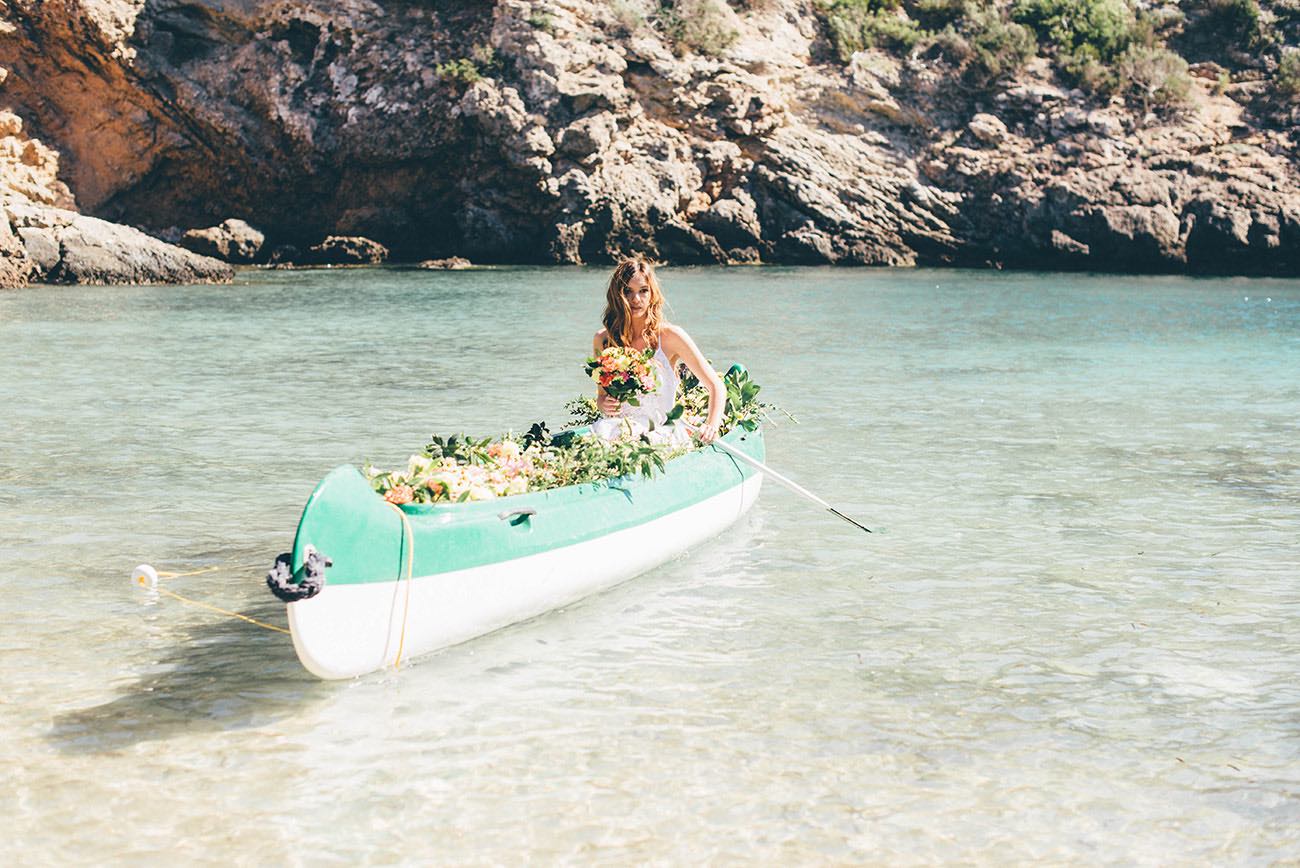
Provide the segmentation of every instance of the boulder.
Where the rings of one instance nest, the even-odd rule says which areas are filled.
[[[1122,136],[1124,131],[1122,121],[1112,113],[1099,110],[1093,110],[1087,114],[1087,124],[1092,131],[1099,135],[1111,138],[1116,138]]]
[[[87,284],[188,283],[229,281],[234,273],[228,264],[163,242],[135,229],[86,216],[64,212],[70,215],[69,223],[54,230],[61,256],[57,264],[50,269],[47,276],[51,282]]]
[[[559,134],[559,151],[582,162],[588,162],[608,148],[617,129],[617,123],[612,113],[604,112],[577,120]]]
[[[16,230],[35,272],[32,278],[39,280],[55,268],[61,259],[59,243],[51,230],[34,227],[22,227]]]
[[[425,269],[438,270],[459,270],[471,268],[472,264],[469,260],[462,257],[449,257],[449,258],[425,260],[418,263],[417,267]]]
[[[1006,139],[1008,132],[1006,127],[1002,120],[993,115],[985,113],[979,113],[974,115],[968,125],[968,129],[975,138],[984,144],[996,146]]]
[[[241,219],[228,219],[218,225],[204,229],[192,229],[184,233],[180,240],[180,246],[199,254],[238,264],[246,264],[262,261],[265,244],[265,235]]]
[[[314,265],[363,265],[378,264],[388,260],[389,250],[381,244],[370,239],[358,236],[329,236],[321,242],[311,247],[297,258],[297,264]]]
[[[28,282],[31,270],[31,263],[19,237],[15,235],[5,214],[0,211],[0,287],[10,287],[23,286]]]
[[[58,283],[97,284],[191,283],[227,281],[234,273],[229,265],[169,244],[135,229],[62,209],[44,207],[27,201],[9,199],[5,201],[4,214],[8,219],[0,221],[7,229],[12,225],[26,271],[35,279]]]

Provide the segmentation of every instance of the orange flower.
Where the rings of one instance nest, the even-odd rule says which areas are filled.
[[[410,485],[396,485],[385,494],[385,500],[390,503],[397,505],[409,503],[414,499],[414,491]]]
[[[614,374],[606,372],[600,376],[600,383],[601,387],[606,388],[613,382]]]

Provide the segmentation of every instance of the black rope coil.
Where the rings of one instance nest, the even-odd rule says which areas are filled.
[[[267,586],[276,597],[286,603],[312,598],[322,590],[325,584],[325,569],[332,566],[331,560],[308,544],[306,548],[303,566],[303,581],[295,583],[293,579],[292,558],[291,553],[283,553],[278,556],[266,579]]]

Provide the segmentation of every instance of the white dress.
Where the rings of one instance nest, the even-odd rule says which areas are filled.
[[[667,416],[675,404],[679,381],[675,370],[660,346],[652,359],[660,368],[660,383],[658,389],[639,398],[639,407],[622,402],[616,415],[602,417],[591,425],[592,432],[607,440],[614,440],[624,436],[638,437],[644,433],[653,442],[684,446],[690,444],[690,436],[682,424],[667,424]]]

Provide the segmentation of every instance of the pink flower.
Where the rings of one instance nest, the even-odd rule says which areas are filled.
[[[403,484],[393,487],[383,496],[386,501],[395,505],[400,505],[412,502],[414,498],[414,491],[412,487],[408,485]]]

